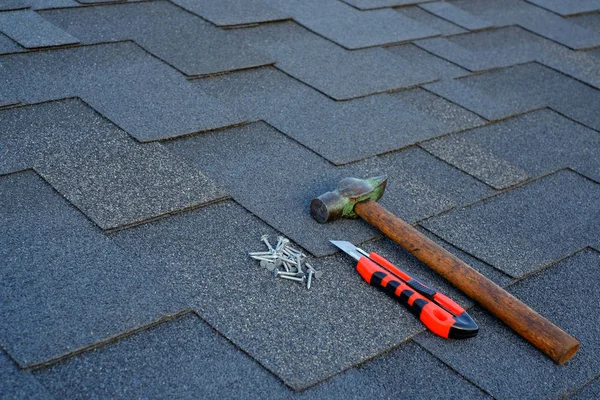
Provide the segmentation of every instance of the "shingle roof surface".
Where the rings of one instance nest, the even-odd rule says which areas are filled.
[[[0,398],[498,398],[597,398],[600,388],[600,327],[597,316],[600,258],[600,1],[520,0],[225,0],[2,0],[0,8]],[[582,342],[580,351],[560,367],[414,257],[362,220],[339,220],[321,226],[309,216],[309,200],[333,188],[345,176],[365,177],[388,174],[389,185],[380,203]],[[327,243],[329,239],[347,240],[378,253],[465,305],[481,328],[478,337],[447,341],[431,334],[407,309],[364,282],[354,269],[354,261]],[[264,248],[260,235],[287,236],[323,274],[310,289],[278,279],[246,254]]]

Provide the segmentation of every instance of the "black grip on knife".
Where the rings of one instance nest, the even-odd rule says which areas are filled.
[[[437,291],[433,289],[426,286],[420,282],[414,279],[406,281],[407,285],[415,290],[426,298],[433,301],[434,300],[434,296],[437,292]]]

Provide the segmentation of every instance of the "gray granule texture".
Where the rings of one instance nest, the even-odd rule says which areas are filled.
[[[549,107],[583,124],[595,129],[600,129],[600,91],[567,76],[537,63],[530,63],[496,70],[459,79],[442,81],[425,85],[427,89],[491,120],[503,118],[544,107]]]
[[[23,51],[23,48],[21,47],[8,37],[4,35],[0,34],[0,54],[13,53],[19,52]]]
[[[480,327],[478,336],[465,340],[445,341],[425,332],[414,340],[459,373],[497,398],[518,399],[558,398],[583,386],[600,372],[600,333],[595,315],[599,298],[597,287],[597,272],[600,267],[600,253],[591,249],[585,249],[551,267],[512,286],[509,291],[526,304],[577,339],[582,344],[574,357],[561,366],[557,364],[496,319],[479,309],[472,310],[471,314]]]
[[[443,35],[453,35],[467,32],[466,30],[455,24],[426,11],[420,7],[415,6],[411,7],[405,7],[395,8],[395,10],[403,15],[433,28],[438,31]]]
[[[290,0],[264,0],[270,5],[291,16],[295,21],[309,29],[348,49],[355,49],[405,41],[439,35],[438,31],[431,27],[422,24],[391,9],[383,9],[368,11],[360,11],[344,3],[334,0],[307,0],[300,3]]]
[[[0,111],[0,120],[6,129],[0,137],[0,144],[6,151],[7,157],[0,159],[0,173],[7,173],[33,167],[55,188],[103,229],[114,228],[220,199],[227,196],[202,174],[171,154],[158,143],[140,144],[78,100],[66,100]]]
[[[128,330],[150,323],[166,314],[178,311],[181,307],[172,294],[154,281],[155,275],[149,267],[139,263],[113,243],[96,227],[32,171],[28,171],[0,177],[0,263],[3,267],[0,271],[2,300],[0,304],[0,342],[13,359],[22,367],[39,364],[118,335]]]
[[[244,36],[259,51],[277,60],[276,66],[297,79],[337,100],[347,99],[385,91],[410,87],[420,83],[430,82],[443,77],[455,77],[467,72],[410,44],[386,48],[373,48],[349,51],[315,34],[293,22],[286,22],[277,24],[267,24],[245,30]]]
[[[184,76],[149,54],[132,42],[123,42],[48,51],[42,51],[1,56],[3,84],[3,95],[19,99],[22,103],[31,103],[76,96],[81,98],[99,112],[135,138],[141,141],[148,141],[222,127],[242,122],[229,107],[195,88]]]
[[[585,13],[600,10],[600,4],[595,0],[582,0],[572,1],[550,0],[531,0],[532,3],[564,16],[575,14]]]
[[[2,398],[19,399],[49,399],[53,397],[50,394],[40,383],[37,379],[33,377],[29,371],[21,371],[0,348],[0,375],[3,379],[0,379],[0,395]]]
[[[417,41],[417,45],[440,57],[444,58],[473,71],[480,71],[536,61],[555,69],[600,89],[600,73],[597,67],[597,61],[589,52],[571,50],[566,47],[545,38],[536,35],[517,26],[511,26],[503,28],[444,38],[434,38]]]
[[[570,254],[577,250],[590,245],[598,246],[600,219],[600,185],[589,180],[571,171],[563,170],[487,200],[431,219],[423,223],[424,227],[465,251],[478,257],[512,276],[517,277],[533,272]]]
[[[433,7],[428,10],[436,15],[440,11],[439,16],[461,25],[461,21],[467,21],[471,20],[470,14],[485,21],[489,21],[495,26],[519,25],[530,31],[574,49],[583,49],[600,45],[600,33],[589,30],[567,19],[561,17],[551,12],[522,0],[459,0],[452,2],[452,6],[438,6],[440,10]],[[456,7],[462,12],[450,12]]]
[[[24,47],[29,48],[34,48],[55,46],[78,43],[78,40],[66,32],[50,23],[35,12],[30,10],[15,10],[17,11],[4,12],[0,13],[0,31],[14,40]]]
[[[355,7],[361,10],[365,10],[372,9],[390,7],[399,6],[403,6],[421,3],[428,0],[342,0],[342,1]]]
[[[600,182],[600,137],[597,132],[569,120],[550,110],[539,110],[487,126],[464,132],[460,134],[424,143],[420,145],[448,162],[490,184],[510,177],[509,173],[515,169],[523,171],[532,176],[540,176],[562,168],[570,167],[592,179]],[[490,158],[478,158],[476,163],[463,151],[464,145],[468,149],[475,146],[485,152],[489,152]],[[514,178],[515,184],[519,180]]]
[[[251,48],[244,34],[220,29],[205,21],[167,2],[143,2],[115,5],[108,7],[82,7],[47,11],[42,13],[45,18],[73,35],[85,43],[94,43],[124,40],[133,40],[149,52],[173,66],[187,75],[203,75],[259,66],[273,63],[273,61]]]
[[[405,93],[375,95],[342,102],[336,102],[274,68],[264,68],[230,74],[216,78],[198,80],[194,82],[201,90],[236,109],[245,120],[264,120],[335,164],[344,164],[411,145],[419,141],[454,131],[480,125],[484,121],[470,112],[419,89]],[[426,107],[415,103],[414,98],[423,99]],[[452,118],[447,118],[449,113],[454,114]]]
[[[226,26],[250,24],[289,19],[290,17],[286,14],[273,7],[269,7],[264,0],[173,0],[174,3],[191,12],[206,19],[219,26]]]
[[[447,20],[451,21],[459,26],[472,31],[475,30],[490,28],[494,26],[491,22],[484,18],[478,17],[460,8],[449,2],[433,2],[421,4],[420,7],[429,12]]]
[[[243,127],[209,133],[166,143],[166,147],[189,162],[223,187],[246,208],[316,255],[332,254],[333,248],[328,245],[328,240],[336,237],[361,242],[374,236],[375,231],[362,221],[339,220],[320,225],[310,217],[309,208],[312,199],[328,191],[334,190],[341,179],[348,176],[363,178],[384,174],[389,174],[389,183],[381,202],[391,210],[411,222],[433,215],[453,207],[457,204],[464,204],[494,193],[487,186],[481,183],[421,150],[414,148],[343,167],[335,167],[305,148],[264,123],[255,123]]]
[[[122,397],[149,398],[215,398],[219,397],[242,398],[285,398],[289,396],[288,390],[272,375],[216,332],[198,317],[192,314],[170,321],[73,358],[36,372],[36,376],[56,398],[118,398]]]

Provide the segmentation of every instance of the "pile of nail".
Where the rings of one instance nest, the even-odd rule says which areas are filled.
[[[267,247],[268,251],[253,252],[249,253],[250,257],[256,260],[260,261],[260,265],[273,273],[274,277],[298,282],[306,285],[307,289],[311,288],[312,279],[321,277],[323,271],[316,271],[306,260],[307,256],[303,252],[291,247],[289,239],[282,236],[278,236],[278,241],[275,247],[271,245],[268,239],[268,235],[262,235],[261,240]]]

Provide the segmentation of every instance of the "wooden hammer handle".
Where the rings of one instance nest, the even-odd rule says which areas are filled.
[[[547,355],[558,364],[563,364],[575,354],[579,347],[579,342],[571,336],[461,260],[419,232],[414,228],[372,200],[355,204],[354,210],[358,215],[380,230],[386,235],[442,276],[536,347]]]

